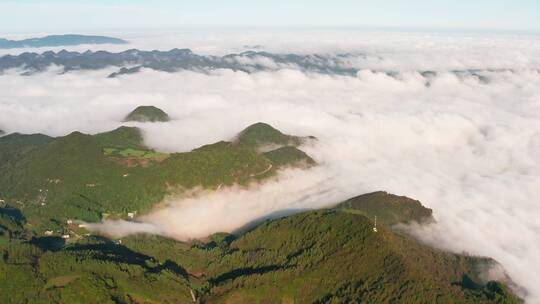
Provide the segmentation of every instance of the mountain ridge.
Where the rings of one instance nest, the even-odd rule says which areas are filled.
[[[65,34],[63,35],[52,35],[36,38],[31,38],[19,40],[0,39],[0,49],[4,49],[23,48],[28,47],[32,48],[45,47],[70,46],[85,44],[127,44],[128,42],[122,39],[104,36],[69,34]]]
[[[312,54],[272,53],[261,51],[250,51],[219,56],[209,55],[199,55],[188,49],[175,48],[167,51],[152,50],[148,51],[133,49],[115,53],[104,51],[96,51],[76,52],[64,50],[57,52],[49,51],[41,53],[28,52],[17,55],[7,55],[0,57],[0,73],[12,69],[21,69],[21,75],[30,75],[46,71],[53,65],[64,68],[60,73],[81,70],[96,70],[108,68],[117,68],[118,70],[107,75],[109,79],[137,73],[144,69],[154,70],[171,73],[186,70],[206,73],[221,69],[227,69],[249,73],[264,71],[276,71],[286,69],[291,69],[309,73],[344,76],[356,76],[359,72],[367,70],[377,73],[383,73],[390,77],[399,77],[400,72],[391,70],[373,70],[369,67],[351,66],[351,62],[361,58],[366,58],[367,54],[359,53],[327,54]],[[489,73],[499,73],[512,72],[512,69],[468,69],[445,71],[461,78],[472,77],[483,83],[490,82]],[[425,79],[427,87],[440,72],[431,70],[422,70],[417,72]]]

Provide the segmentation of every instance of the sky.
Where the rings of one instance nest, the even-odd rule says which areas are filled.
[[[0,34],[19,33],[92,31],[155,29],[172,29],[208,27],[286,27],[344,27],[376,29],[435,30],[462,30],[540,32],[540,1],[536,0],[375,0],[298,0],[294,1],[280,0],[232,0],[228,1],[214,0],[181,1],[165,0],[146,1],[138,0],[28,0],[22,1],[0,0]]]

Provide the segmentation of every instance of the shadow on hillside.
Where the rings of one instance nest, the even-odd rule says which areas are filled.
[[[239,228],[232,232],[232,234],[237,235],[241,235],[246,233],[254,229],[265,222],[271,220],[283,218],[294,214],[316,210],[314,209],[303,208],[305,209],[289,209],[276,211],[262,217],[260,217],[251,221]]]
[[[270,266],[265,266],[254,268],[251,267],[235,269],[231,271],[222,274],[214,278],[208,280],[211,285],[218,285],[224,282],[229,280],[233,280],[239,277],[253,275],[259,275],[275,271],[282,270],[286,269],[291,267],[286,267],[279,265],[268,265]]]
[[[188,275],[187,271],[182,267],[168,259],[165,263],[160,264],[152,257],[134,251],[126,247],[113,242],[107,241],[107,242],[88,244],[79,244],[66,248],[66,251],[76,252],[82,255],[89,255],[94,259],[110,262],[137,265],[143,268],[150,273],[159,273],[165,270],[171,271],[177,275],[187,279]]]

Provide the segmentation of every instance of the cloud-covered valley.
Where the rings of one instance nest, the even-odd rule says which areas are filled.
[[[287,69],[253,73],[218,70],[207,73],[190,72],[167,73],[148,70],[112,79],[105,77],[115,69],[58,74],[54,70],[27,77],[14,72],[0,75],[0,128],[8,132],[41,133],[58,136],[77,130],[88,133],[106,131],[122,125],[121,119],[137,105],[152,104],[165,110],[174,120],[167,123],[144,124],[130,123],[143,129],[146,143],[156,149],[167,151],[186,151],[207,143],[230,138],[249,124],[264,121],[287,133],[317,136],[319,142],[302,148],[319,162],[320,166],[309,171],[293,170],[282,172],[279,179],[248,189],[225,189],[212,193],[198,192],[188,196],[167,198],[165,208],[139,218],[144,224],[110,223],[97,228],[122,235],[132,232],[152,232],[180,239],[198,238],[217,231],[233,231],[254,220],[283,211],[324,207],[355,195],[379,189],[414,198],[433,209],[437,224],[414,228],[414,233],[427,242],[453,251],[493,257],[503,265],[514,281],[527,291],[526,298],[531,304],[540,301],[540,198],[540,43],[538,38],[463,37],[445,40],[441,37],[416,37],[410,46],[395,33],[368,41],[344,44],[323,40],[318,46],[312,36],[306,36],[305,51],[312,52],[320,46],[326,53],[345,49],[381,55],[379,60],[361,63],[366,69],[353,76],[333,76]],[[459,76],[451,71],[458,68],[483,70],[474,75]],[[286,49],[283,45],[269,45],[265,39],[261,43],[276,51]],[[430,69],[439,70],[438,74],[428,77],[418,72]],[[397,71],[394,76],[369,70],[390,69]],[[235,43],[257,42],[251,37]],[[230,52],[233,42],[222,47]],[[298,51],[300,44],[295,44],[290,51]]]

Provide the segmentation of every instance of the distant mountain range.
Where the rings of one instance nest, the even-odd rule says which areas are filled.
[[[46,47],[69,46],[85,44],[127,44],[128,42],[124,40],[116,38],[103,36],[76,35],[70,34],[68,35],[53,35],[37,38],[33,38],[21,40],[9,40],[0,38],[0,49],[22,48],[29,47],[29,48]]]
[[[262,51],[248,51],[236,54],[230,54],[223,56],[199,55],[188,49],[175,49],[167,51],[144,51],[132,49],[117,53],[105,51],[87,51],[82,53],[63,50],[58,52],[50,51],[39,53],[28,52],[17,55],[6,55],[0,58],[0,73],[10,69],[20,69],[22,75],[31,75],[35,73],[46,71],[52,65],[63,67],[62,73],[77,70],[96,70],[113,67],[118,67],[117,71],[110,74],[111,78],[122,75],[138,73],[142,69],[149,69],[167,72],[174,72],[185,70],[204,72],[220,69],[228,69],[250,73],[261,71],[273,71],[285,69],[292,69],[304,72],[333,75],[354,76],[362,70],[369,70],[351,63],[367,59],[368,55],[361,53],[323,54],[279,54]],[[485,72],[508,72],[508,69],[491,69],[487,70],[469,69],[450,71],[459,77],[475,77],[482,82],[489,82],[489,77]],[[437,76],[437,71],[426,70],[420,72],[429,85],[431,79]],[[383,72],[392,77],[396,77],[401,74],[397,71],[384,70],[375,72]]]
[[[143,51],[132,49],[123,52],[115,53],[104,51],[93,52],[89,51],[82,53],[63,50],[59,52],[48,51],[41,54],[35,53],[24,53],[16,56],[10,55],[0,57],[0,72],[15,68],[22,68],[25,74],[31,74],[46,70],[49,66],[54,65],[63,67],[65,72],[76,70],[95,70],[110,67],[119,67],[119,71],[109,76],[114,77],[119,75],[136,73],[142,68],[168,72],[175,72],[181,70],[206,71],[218,69],[229,69],[250,72],[265,70],[276,70],[285,68],[300,69],[313,72],[350,75],[355,73],[359,70],[346,67],[347,59],[354,59],[363,54],[325,55],[315,55],[277,54],[250,51],[237,54],[231,54],[223,56],[199,55],[188,49],[174,49],[167,51]]]

